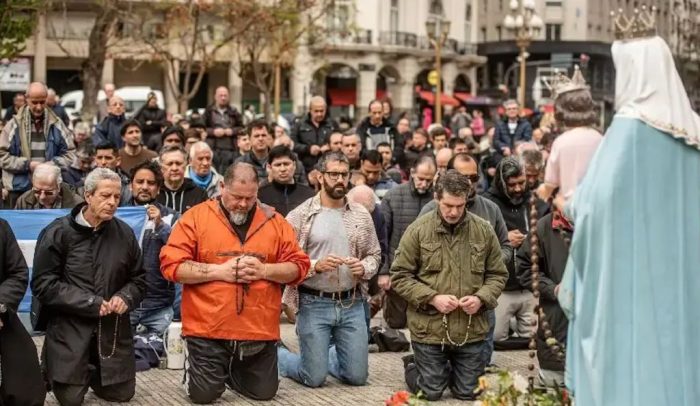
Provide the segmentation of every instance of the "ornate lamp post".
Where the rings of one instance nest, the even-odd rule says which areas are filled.
[[[426,21],[426,29],[430,43],[431,43],[435,50],[435,70],[437,74],[437,81],[434,106],[435,104],[435,123],[442,123],[442,114],[441,95],[442,91],[441,86],[441,55],[442,49],[448,37],[450,30],[450,20],[430,20]]]
[[[526,63],[527,49],[530,45],[533,38],[537,37],[544,24],[541,18],[536,14],[535,7],[535,0],[511,0],[510,3],[511,14],[506,16],[503,23],[507,30],[514,34],[516,43],[520,51],[519,61],[520,63],[520,74],[518,100],[522,109],[525,105]]]

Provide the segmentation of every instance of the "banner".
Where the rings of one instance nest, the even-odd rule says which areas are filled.
[[[54,220],[60,217],[66,216],[70,213],[70,209],[52,209],[48,210],[0,210],[0,217],[8,222],[18,242],[23,254],[29,268],[30,282],[32,272],[34,253],[36,247],[37,239],[41,231]],[[117,208],[116,217],[128,224],[133,229],[138,241],[142,240],[146,218],[146,212],[144,207],[139,206],[131,207]],[[19,313],[29,313],[31,304],[31,289],[29,286],[19,306]]]

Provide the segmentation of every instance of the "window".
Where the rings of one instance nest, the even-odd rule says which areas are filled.
[[[502,27],[501,25],[497,25],[496,27],[497,39],[498,41],[502,41]]]
[[[390,32],[397,32],[399,29],[399,1],[397,0],[391,0],[390,17]]]
[[[344,2],[336,5],[335,9],[328,16],[328,26],[330,30],[333,34],[347,35],[350,31],[350,5]]]
[[[431,0],[429,7],[429,14],[440,16],[444,15],[443,5],[441,0]]]
[[[483,25],[481,29],[482,37],[482,42],[486,42],[487,40],[487,28],[484,26]]]
[[[471,33],[472,8],[471,0],[467,0],[465,8],[466,8],[465,13],[465,23],[464,25],[465,29],[464,36],[464,40],[467,44],[472,42]]]
[[[560,41],[561,39],[561,24],[546,24],[546,30],[545,34],[547,42],[548,41]]]

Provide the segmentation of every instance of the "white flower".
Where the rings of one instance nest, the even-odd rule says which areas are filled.
[[[521,393],[525,393],[528,391],[528,387],[529,385],[527,379],[518,373],[512,373],[513,383],[513,387]]]

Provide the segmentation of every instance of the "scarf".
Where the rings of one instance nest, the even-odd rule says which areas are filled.
[[[195,183],[195,185],[205,190],[207,190],[207,188],[210,184],[212,180],[213,176],[213,171],[210,171],[207,176],[203,177],[198,176],[195,171],[191,167],[189,171],[189,172],[191,180]]]
[[[23,157],[27,158],[31,158],[31,133],[33,129],[33,118],[29,106],[24,106],[19,114],[20,121],[19,125],[20,131],[20,145]],[[49,117],[46,107],[43,116],[44,137],[48,137]]]

